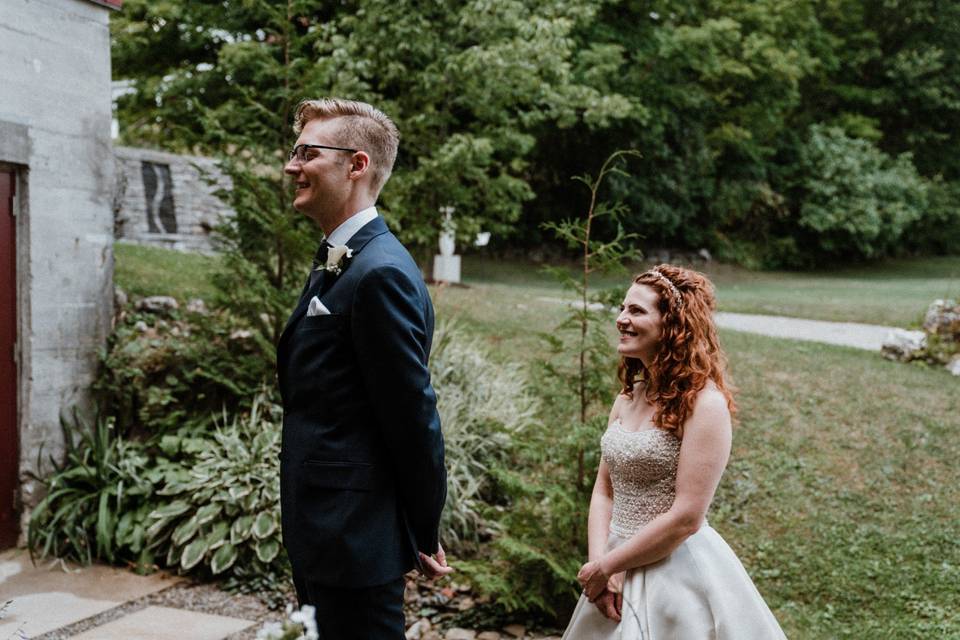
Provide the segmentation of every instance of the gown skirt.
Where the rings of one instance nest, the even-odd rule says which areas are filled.
[[[624,581],[621,623],[608,619],[583,595],[578,603],[562,640],[766,640],[785,639],[785,635],[734,552],[714,529],[706,523],[667,557],[658,562],[627,572]],[[607,547],[611,550],[626,540],[610,533]]]

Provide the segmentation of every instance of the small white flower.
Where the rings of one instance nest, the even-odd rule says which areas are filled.
[[[325,265],[321,268],[335,275],[340,275],[345,265],[343,263],[344,259],[350,259],[353,254],[353,250],[345,245],[334,245],[329,248]]]
[[[652,20],[657,20],[661,17],[660,16],[657,12],[651,12],[650,11],[649,16]]]
[[[284,633],[284,629],[282,624],[278,622],[267,622],[257,631],[256,640],[276,640],[282,638]]]

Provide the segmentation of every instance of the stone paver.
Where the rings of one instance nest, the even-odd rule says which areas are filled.
[[[775,337],[832,344],[879,352],[883,341],[896,328],[887,326],[846,322],[834,322],[766,315],[747,314],[727,312],[716,312],[715,321],[718,327]]]
[[[253,625],[251,621],[166,607],[151,606],[74,636],[74,640],[222,640],[227,636]]]
[[[58,561],[43,560],[33,565],[26,551],[14,549],[0,553],[0,605],[9,600],[13,600],[0,624],[0,638],[5,639],[14,635],[18,630],[28,637],[34,637],[78,621],[120,605],[126,601],[165,589],[177,583],[178,579],[159,574],[140,576],[118,568],[101,566],[79,567],[68,565],[65,572]]]

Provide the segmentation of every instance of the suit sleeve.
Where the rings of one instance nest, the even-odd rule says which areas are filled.
[[[437,550],[439,522],[446,495],[446,473],[444,465],[444,446],[435,396],[427,366],[432,327],[432,310],[423,288],[400,268],[389,266],[376,269],[365,275],[357,286],[352,317],[355,346],[369,398],[374,399],[374,410],[389,454],[395,463],[395,474],[400,502],[419,550],[429,555]]]

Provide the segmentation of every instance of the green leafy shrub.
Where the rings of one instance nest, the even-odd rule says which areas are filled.
[[[263,392],[254,399],[250,411],[234,417],[212,433],[188,436],[169,434],[141,443],[122,438],[113,428],[112,420],[98,420],[91,430],[80,423],[65,423],[67,447],[64,459],[43,482],[48,493],[32,514],[28,538],[29,547],[37,553],[80,561],[135,562],[143,571],[159,565],[200,576],[226,575],[235,579],[235,585],[253,590],[278,586],[286,571],[286,558],[280,553],[279,490],[280,409]]]
[[[904,247],[907,252],[920,254],[929,252],[947,255],[956,252],[960,242],[960,180],[949,182],[938,178],[928,181],[928,206],[926,214],[904,233]]]
[[[536,399],[527,392],[526,378],[519,365],[495,363],[478,339],[470,338],[450,324],[441,323],[435,333],[434,348],[430,363],[432,382],[438,396],[438,407],[444,434],[448,475],[448,494],[441,524],[443,542],[455,553],[461,554],[475,548],[475,544],[490,537],[496,529],[496,520],[485,516],[491,502],[496,502],[494,483],[491,477],[491,465],[505,461],[512,440],[531,425],[537,410]]]
[[[165,565],[182,571],[212,575],[228,574],[267,575],[284,572],[284,558],[280,555],[281,545],[279,509],[279,465],[281,408],[270,403],[266,394],[260,394],[254,401],[249,413],[238,416],[188,451],[180,460],[181,473],[168,475],[157,491],[158,504],[149,514],[150,526],[146,533],[149,547]],[[159,446],[168,455],[184,454],[184,443],[169,435]]]
[[[42,557],[53,556],[85,563],[98,559],[114,562],[138,560],[143,562],[144,530],[136,521],[143,515],[142,501],[153,492],[149,479],[149,459],[140,445],[116,437],[113,419],[97,417],[90,426],[75,411],[72,419],[61,418],[64,439],[64,453],[61,463],[51,458],[52,472],[44,478],[36,478],[44,487],[46,496],[32,511],[28,529],[28,547]]]
[[[803,196],[798,221],[800,227],[810,232],[821,253],[834,257],[876,258],[893,253],[905,230],[923,217],[927,206],[927,185],[914,168],[910,154],[903,154],[894,159],[885,154],[867,140],[848,137],[842,129],[814,124],[807,142],[801,150],[799,166],[803,175],[802,184]]]
[[[272,344],[262,340],[235,317],[225,312],[197,313],[174,311],[164,314],[134,312],[131,306],[123,312],[101,360],[101,371],[94,387],[101,405],[116,419],[118,429],[125,434],[134,431],[143,436],[194,428],[202,430],[210,427],[212,418],[226,408],[230,413],[247,408],[264,383],[274,375],[275,353]]]

